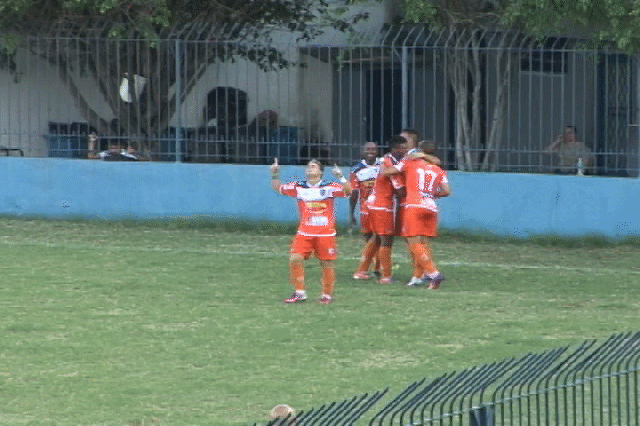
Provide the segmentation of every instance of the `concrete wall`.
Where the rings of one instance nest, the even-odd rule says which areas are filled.
[[[270,191],[268,166],[215,165],[141,162],[137,163],[58,159],[0,158],[0,215],[53,218],[120,219],[149,219],[194,218],[296,221],[295,202]],[[567,236],[600,235],[615,239],[640,235],[640,180],[632,179],[523,174],[502,174],[449,172],[453,195],[440,201],[442,228],[520,237],[555,234]],[[303,168],[298,166],[283,166],[282,181],[304,179]],[[348,206],[344,198],[336,204],[340,221],[346,223]]]

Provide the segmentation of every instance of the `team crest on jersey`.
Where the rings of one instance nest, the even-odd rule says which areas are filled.
[[[321,200],[325,199],[331,195],[328,189],[324,188],[313,187],[309,188],[302,187],[298,186],[297,189],[297,197],[304,201],[314,201]]]

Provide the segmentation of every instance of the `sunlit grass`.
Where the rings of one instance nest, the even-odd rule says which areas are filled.
[[[20,424],[100,425],[149,424],[186,425],[245,425],[265,420],[269,409],[280,402],[304,409],[389,387],[394,393],[416,380],[479,364],[605,337],[615,332],[636,330],[640,301],[640,254],[634,241],[617,244],[590,239],[565,241],[552,237],[527,242],[444,234],[434,242],[435,257],[447,279],[440,290],[410,289],[402,285],[410,276],[404,243],[397,240],[394,255],[398,284],[389,286],[351,280],[361,242],[358,236],[340,235],[336,302],[328,307],[314,303],[320,292],[319,269],[314,258],[307,261],[307,285],[311,300],[303,305],[287,306],[281,301],[292,292],[287,281],[287,248],[295,228],[289,224],[214,223],[202,221],[133,222],[44,221],[0,218],[0,252],[2,261],[0,347],[1,419]]]

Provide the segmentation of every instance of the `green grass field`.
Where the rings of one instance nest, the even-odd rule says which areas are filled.
[[[351,279],[361,242],[357,235],[339,236],[338,280],[334,304],[325,307],[314,302],[320,292],[318,261],[307,261],[307,286],[311,301],[291,306],[281,303],[292,292],[287,281],[287,250],[294,228],[280,225],[185,222],[164,223],[51,221],[0,218],[0,258],[3,266],[0,284],[0,423],[36,425],[245,425],[266,421],[270,407],[283,402],[303,410],[389,387],[392,396],[415,380],[532,352],[540,352],[562,345],[576,345],[586,339],[603,339],[616,332],[637,330],[640,304],[640,246],[637,242],[610,244],[596,239],[564,240],[549,238],[522,241],[442,235],[434,243],[435,258],[447,279],[439,291],[405,288],[410,272],[403,241],[397,241],[394,255],[400,284],[383,286],[372,281],[356,282]]]

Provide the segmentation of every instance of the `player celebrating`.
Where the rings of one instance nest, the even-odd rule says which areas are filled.
[[[431,246],[428,239],[437,236],[437,219],[438,207],[433,198],[450,196],[450,189],[446,172],[437,165],[431,164],[420,158],[410,159],[405,159],[395,166],[405,177],[406,196],[403,201],[403,207],[400,219],[400,235],[406,238],[408,246],[414,265],[414,276],[408,284],[410,286],[422,285],[426,280],[430,282],[429,289],[438,289],[444,278],[433,262]],[[430,155],[435,155],[435,144],[430,141],[423,141],[417,150]]]
[[[355,212],[356,204],[360,204],[359,214],[360,220],[360,232],[364,239],[365,245],[374,235],[372,227],[369,218],[369,209],[366,202],[372,191],[378,171],[378,165],[376,164],[378,149],[375,142],[366,142],[362,147],[361,151],[363,158],[350,169],[350,181],[353,191],[350,198],[350,220],[353,227],[356,223]],[[376,264],[374,268],[374,274],[379,275],[379,261],[376,255]]]
[[[341,183],[322,181],[323,167],[319,160],[313,159],[309,161],[305,170],[307,181],[299,182],[280,183],[280,169],[276,158],[270,168],[271,176],[271,186],[273,190],[283,195],[297,198],[299,217],[299,224],[297,232],[290,246],[289,271],[289,280],[294,289],[294,293],[289,298],[284,300],[285,303],[297,303],[306,301],[304,262],[313,253],[319,259],[321,268],[322,295],[318,303],[325,304],[330,304],[333,300],[332,296],[335,283],[335,268],[333,262],[337,257],[334,201],[334,197],[349,197],[352,191],[350,185],[337,166],[332,169],[332,173]]]
[[[361,259],[357,269],[353,275],[353,279],[368,279],[367,270],[377,251],[380,260],[381,270],[381,277],[378,283],[387,284],[392,283],[391,272],[392,268],[391,257],[392,246],[395,233],[395,200],[397,192],[402,192],[403,186],[401,176],[392,175],[388,177],[379,172],[374,183],[373,191],[367,201],[369,209],[369,216],[373,231],[378,238],[371,238],[364,247]],[[385,154],[381,167],[391,167],[397,164],[407,151],[407,142],[402,136],[393,136],[390,141],[390,153]]]

